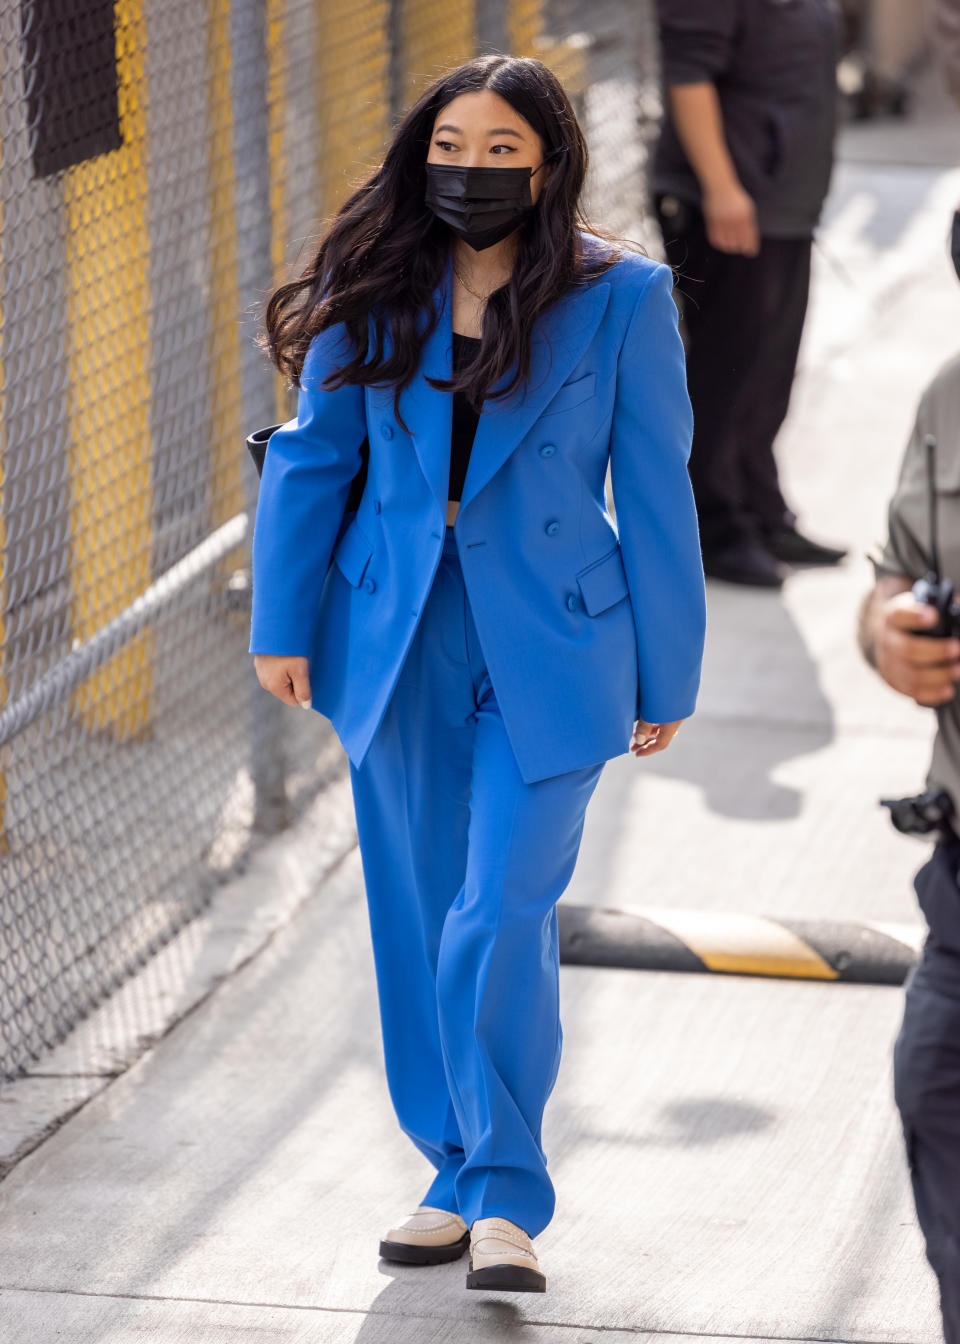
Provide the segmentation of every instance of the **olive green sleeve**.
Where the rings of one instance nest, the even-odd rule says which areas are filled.
[[[930,567],[928,508],[925,438],[928,431],[926,397],[921,402],[901,463],[897,485],[888,506],[887,533],[885,541],[868,554],[877,579],[887,575],[899,575],[912,580],[922,577]]]

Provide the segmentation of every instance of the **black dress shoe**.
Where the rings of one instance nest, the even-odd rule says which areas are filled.
[[[764,535],[764,543],[772,554],[781,560],[794,565],[835,565],[848,554],[846,549],[828,546],[814,541],[792,527],[781,527]]]
[[[703,554],[704,571],[706,576],[744,585],[771,588],[780,588],[783,581],[783,573],[775,556],[757,541],[741,541],[725,547],[705,550]]]

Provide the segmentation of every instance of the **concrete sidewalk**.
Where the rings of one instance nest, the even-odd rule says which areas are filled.
[[[592,1331],[788,1339],[934,1341],[932,1303],[914,1231],[889,1100],[886,1053],[898,996],[885,990],[581,970],[564,972],[565,1057],[546,1132],[561,1212],[539,1242],[550,1282],[547,1296],[503,1299],[463,1291],[463,1264],[420,1270],[379,1264],[375,1245],[383,1224],[417,1203],[427,1183],[426,1165],[395,1129],[382,1075],[358,861],[355,851],[313,901],[262,952],[14,1171],[0,1189],[0,1318],[6,1339],[108,1342],[155,1339],[363,1341],[593,1339]]]
[[[383,1079],[367,924],[345,779],[340,781],[231,899],[231,891],[166,954],[170,980],[139,1003],[133,986],[102,1013],[130,1012],[152,1043],[117,1059],[89,1026],[1,1098],[0,1121],[33,1105],[54,1122],[68,1089],[80,1109],[14,1167],[0,1187],[0,1338],[19,1344],[131,1344],[138,1341],[478,1344],[525,1339],[580,1344],[612,1338],[933,1343],[940,1338],[934,1288],[914,1219],[890,1086],[889,1050],[901,1013],[897,989],[564,968],[564,1058],[544,1133],[558,1192],[558,1216],[537,1243],[550,1284],[546,1296],[498,1298],[463,1291],[464,1263],[418,1271],[377,1262],[376,1243],[385,1226],[418,1203],[429,1180],[426,1165],[396,1129]],[[892,832],[876,798],[921,786],[931,728],[928,715],[890,694],[861,663],[852,638],[856,603],[872,577],[862,552],[882,533],[885,504],[921,386],[956,346],[960,294],[944,249],[949,214],[960,195],[960,172],[937,161],[918,168],[888,161],[883,123],[847,134],[816,266],[816,288],[793,415],[783,440],[784,479],[806,527],[854,548],[841,571],[796,574],[780,597],[710,585],[710,646],[700,710],[668,753],[643,764],[626,756],[608,765],[588,814],[584,851],[568,899],[629,908],[652,904],[814,917],[916,920],[910,879],[926,850]],[[949,135],[949,109],[932,94],[911,144]]]

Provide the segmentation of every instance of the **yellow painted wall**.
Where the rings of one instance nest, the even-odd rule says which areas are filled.
[[[69,381],[68,402],[72,629],[75,637],[85,641],[149,586],[153,496],[151,482],[149,294],[147,211],[145,29],[141,0],[115,0],[119,116],[123,142],[119,148],[65,169],[62,179],[65,238]],[[142,736],[150,726],[154,632],[149,627],[133,639],[74,691],[71,709],[89,731],[107,730],[119,740]]]

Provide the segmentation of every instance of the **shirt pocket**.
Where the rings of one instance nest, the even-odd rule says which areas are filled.
[[[576,577],[585,609],[590,616],[596,616],[629,595],[629,588],[623,564],[621,548],[618,544],[615,548],[577,573]]]
[[[596,373],[590,372],[571,382],[562,384],[555,395],[541,413],[541,417],[555,414],[563,411],[567,411],[587,400],[595,394],[596,386]]]

